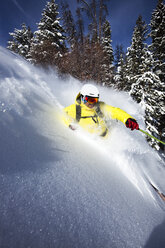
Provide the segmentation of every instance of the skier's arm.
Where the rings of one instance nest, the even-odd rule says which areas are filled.
[[[62,120],[66,126],[67,126],[73,130],[75,130],[77,125],[76,126],[76,122],[75,115],[76,115],[75,110],[75,105],[73,104],[63,109],[63,113]]]
[[[107,107],[106,107],[110,114],[112,119],[116,119],[124,123],[125,124],[128,119],[131,118],[133,119],[133,117],[123,110],[119,108],[113,107],[107,105]]]
[[[127,126],[125,127],[131,128],[131,130],[138,129],[139,129],[139,126],[135,118],[134,118],[126,112],[123,110],[119,108],[114,107],[106,104],[104,104],[103,107],[103,112],[111,118],[114,119],[116,119],[122,122]]]

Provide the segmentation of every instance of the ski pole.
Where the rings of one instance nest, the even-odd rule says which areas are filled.
[[[162,141],[151,135],[145,131],[139,128],[138,130],[152,138],[161,143],[164,145],[165,145],[165,142]]]

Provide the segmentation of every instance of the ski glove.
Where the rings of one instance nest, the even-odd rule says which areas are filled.
[[[130,128],[132,130],[136,129],[137,131],[139,128],[139,126],[135,119],[129,118],[128,118],[125,124],[127,128]]]

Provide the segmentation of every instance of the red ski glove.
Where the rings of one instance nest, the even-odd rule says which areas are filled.
[[[135,119],[129,118],[128,118],[125,124],[127,128],[130,128],[132,130],[136,129],[137,131],[139,128],[139,126]]]

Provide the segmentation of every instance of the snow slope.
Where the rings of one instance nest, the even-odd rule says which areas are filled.
[[[59,112],[62,107],[73,103],[76,95],[80,89],[82,84],[78,81],[72,78],[60,80],[54,71],[46,72],[29,64],[18,56],[0,47],[0,190],[0,248],[7,248],[98,248],[137,248],[142,247],[149,248],[164,247],[165,217],[165,203],[153,189],[150,185],[149,180],[163,192],[165,188],[165,166],[159,157],[147,144],[143,135],[137,131],[132,132],[119,123],[111,123],[112,129],[110,137],[104,141],[96,140],[81,132],[73,132],[62,125],[59,119]],[[101,99],[112,105],[120,107],[135,117],[139,121],[141,128],[145,129],[143,122],[143,112],[137,104],[136,105],[126,93],[100,87]]]

